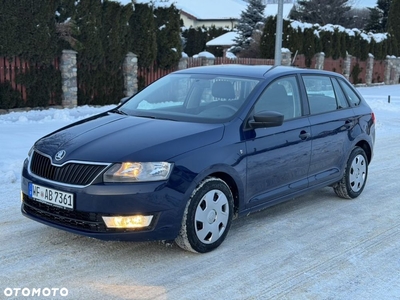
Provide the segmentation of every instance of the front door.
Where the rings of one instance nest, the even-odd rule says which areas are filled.
[[[253,129],[249,134],[246,142],[247,156],[247,176],[246,207],[260,206],[267,202],[278,201],[282,197],[308,187],[308,168],[310,163],[311,153],[310,125],[308,117],[303,117],[297,79],[293,76],[287,76],[272,82],[262,93],[254,107],[254,113],[262,111],[276,111],[284,115],[283,125],[276,127]]]

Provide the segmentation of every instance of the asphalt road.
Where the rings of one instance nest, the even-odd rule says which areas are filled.
[[[400,299],[400,203],[399,199],[400,140],[396,134],[378,138],[366,188],[361,196],[354,200],[344,200],[337,197],[331,188],[325,188],[247,217],[235,220],[226,241],[216,250],[207,254],[195,254],[183,251],[175,245],[166,245],[160,242],[139,243],[117,242],[107,242],[74,235],[45,226],[25,218],[20,214],[19,193],[19,183],[12,184],[0,196],[0,203],[4,205],[0,211],[0,299],[337,299]]]

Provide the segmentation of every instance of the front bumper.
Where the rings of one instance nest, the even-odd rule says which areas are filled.
[[[168,186],[167,182],[157,182],[126,184],[95,184],[85,187],[77,187],[55,183],[31,176],[27,171],[24,165],[21,182],[22,200],[21,210],[23,215],[34,220],[50,226],[77,234],[105,240],[147,241],[152,240],[174,240],[179,232],[186,202],[183,194]],[[74,210],[67,209],[36,201],[29,197],[28,186],[30,182],[51,188],[74,194],[75,201]],[[147,227],[139,229],[125,229],[107,228],[101,216],[125,216],[134,214],[153,215],[152,223]]]

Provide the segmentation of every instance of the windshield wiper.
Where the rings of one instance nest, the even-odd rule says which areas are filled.
[[[166,117],[159,116],[149,115],[133,115],[136,117],[147,118],[151,119],[164,120],[175,121],[177,120]]]
[[[110,112],[122,115],[129,115],[121,110],[118,109],[114,109],[110,111]]]

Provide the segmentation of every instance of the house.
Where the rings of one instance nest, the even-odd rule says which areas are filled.
[[[233,29],[237,23],[242,11],[246,10],[248,3],[243,0],[203,0],[199,1],[189,0],[157,0],[152,2],[156,4],[154,5],[167,6],[174,4],[180,11],[180,15],[185,27],[210,27],[212,26]],[[266,16],[276,15],[278,10],[278,0],[264,0],[266,4],[265,15]],[[294,0],[284,0],[283,17],[287,17],[292,9]],[[131,3],[131,0],[114,0],[124,4]],[[136,0],[137,3],[150,3],[150,0]]]

